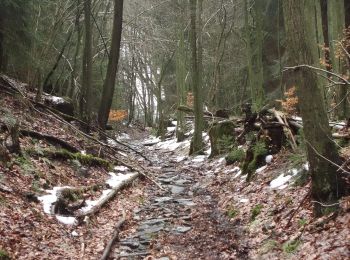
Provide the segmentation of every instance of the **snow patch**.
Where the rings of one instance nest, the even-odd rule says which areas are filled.
[[[275,179],[270,182],[270,187],[271,189],[275,189],[277,188],[282,189],[286,187],[282,187],[292,178],[292,175],[283,176],[285,175],[283,174],[280,175]]]
[[[106,197],[107,197],[110,192],[112,192],[112,189],[107,189],[102,192],[102,194],[98,200],[93,200],[95,201],[89,200],[86,201],[86,206],[82,208],[81,209],[82,212],[86,212],[90,210]]]
[[[246,198],[242,199],[238,202],[244,203],[248,203],[249,201],[249,199],[244,199]]]
[[[190,140],[188,140],[181,142],[177,142],[177,140],[175,139],[171,139],[163,142],[160,142],[156,144],[158,148],[171,151],[175,151],[177,149],[181,147],[182,148],[189,147],[190,145]]]
[[[234,179],[238,177],[242,174],[242,172],[240,169],[233,178]]]
[[[115,171],[124,172],[129,170],[129,168],[125,166],[118,166],[114,167],[114,169]]]
[[[65,100],[63,98],[55,96],[51,96],[50,98],[54,104],[60,104],[65,103]]]
[[[130,136],[126,133],[121,133],[118,137],[119,140],[130,140],[131,139]]]
[[[258,174],[262,173],[267,167],[267,165],[263,166],[257,169],[256,172]]]
[[[117,144],[117,142],[109,138],[107,138],[107,143],[112,146],[116,146]]]
[[[200,163],[201,162],[205,162],[203,161],[207,158],[206,157],[205,155],[197,155],[199,156],[195,156],[192,160],[192,162]]]
[[[66,225],[74,225],[78,222],[77,221],[75,217],[68,217],[57,215],[56,214],[56,219],[60,222]]]
[[[167,131],[170,132],[175,132],[176,128],[177,127],[167,127]]]
[[[127,180],[132,177],[135,173],[122,174],[120,173],[109,172],[109,175],[112,177],[105,182],[111,187],[114,188],[121,184],[123,181]]]
[[[182,162],[183,161],[188,157],[184,156],[178,156],[180,157],[176,157],[175,160],[177,162]]]
[[[53,203],[57,201],[57,193],[61,190],[67,188],[71,188],[67,186],[65,187],[55,187],[51,190],[47,190],[46,192],[50,194],[46,195],[45,195],[38,197],[38,200],[42,202],[43,204],[43,208],[45,213],[50,214],[51,214],[51,208]]]

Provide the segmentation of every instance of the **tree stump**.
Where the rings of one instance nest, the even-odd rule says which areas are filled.
[[[224,138],[224,136],[228,137],[232,137],[232,142],[234,142],[235,136],[235,126],[234,122],[226,120],[227,121],[215,122],[213,123],[209,130],[209,134],[211,146],[211,152],[210,157],[212,157],[223,153],[223,152],[220,146],[220,140]]]

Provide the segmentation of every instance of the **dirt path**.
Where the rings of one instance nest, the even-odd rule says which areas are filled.
[[[190,161],[179,161],[175,154],[171,155],[163,151],[154,149],[146,152],[160,173],[157,177],[157,181],[165,187],[167,191],[162,191],[154,185],[146,192],[143,205],[134,209],[133,218],[138,224],[123,232],[113,255],[116,259],[158,259],[243,259],[247,259],[247,251],[242,241],[237,242],[241,232],[237,226],[229,221],[229,219],[218,210],[216,198],[206,188],[204,176],[205,170]]]

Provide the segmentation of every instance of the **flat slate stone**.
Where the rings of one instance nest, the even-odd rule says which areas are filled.
[[[185,233],[191,230],[193,228],[186,226],[179,226],[173,229],[173,231],[177,233]]]
[[[190,199],[176,199],[175,201],[180,204],[186,206],[191,206],[189,207],[194,206],[197,204],[195,203]]]
[[[185,188],[182,186],[171,185],[167,186],[171,189],[171,193],[174,194],[180,194],[184,192]]]

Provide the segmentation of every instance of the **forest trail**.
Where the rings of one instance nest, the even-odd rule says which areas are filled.
[[[121,259],[142,259],[151,255],[163,260],[170,259],[247,259],[247,251],[238,238],[242,236],[239,226],[235,226],[218,208],[218,201],[214,194],[206,188],[205,177],[207,169],[194,163],[188,164],[183,162],[176,153],[145,147],[148,156],[154,164],[153,168],[160,170],[156,180],[164,187],[164,191],[153,185],[147,190],[144,204],[134,210],[133,218],[136,222],[132,228],[124,232],[114,252],[115,257]],[[151,257],[145,259],[156,259]]]

